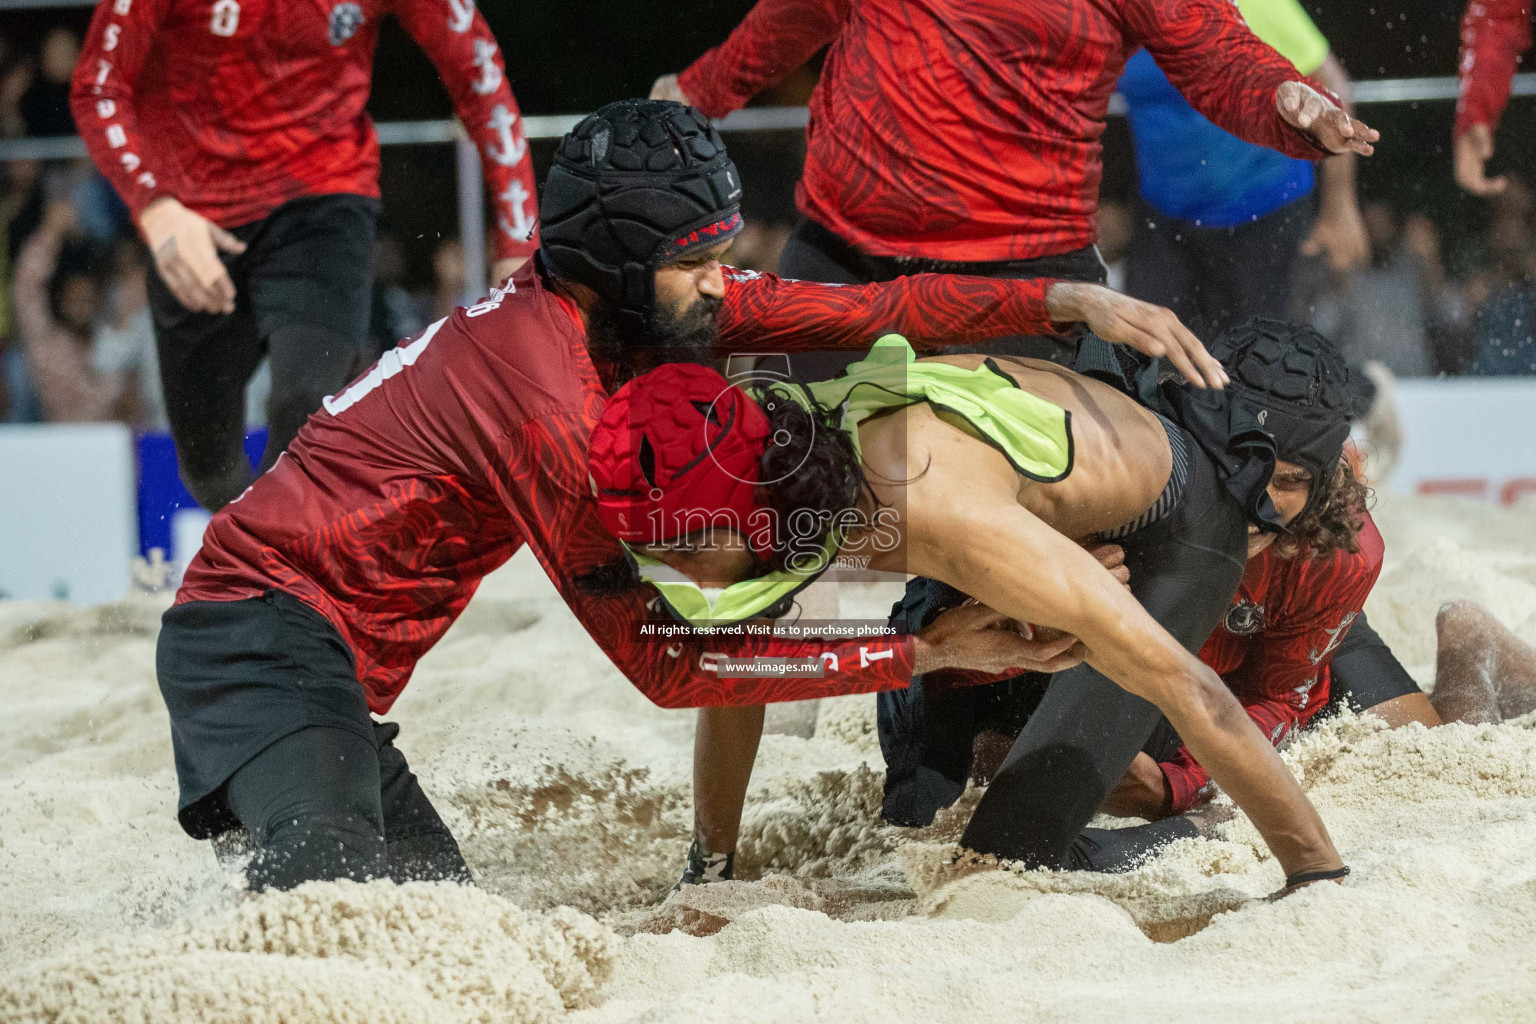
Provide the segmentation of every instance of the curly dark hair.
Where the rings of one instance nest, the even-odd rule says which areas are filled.
[[[835,424],[833,413],[806,390],[776,384],[767,386],[756,398],[770,422],[769,444],[762,458],[758,499],[775,514],[774,552],[768,563],[770,569],[794,571],[821,552],[838,519],[857,507],[869,485],[852,438]]]
[[[1355,555],[1359,551],[1358,534],[1364,524],[1364,516],[1373,501],[1373,492],[1357,475],[1348,457],[1342,456],[1320,500],[1312,504],[1294,520],[1276,542],[1278,551],[1288,558],[1305,548],[1314,557],[1325,557],[1340,551]]]

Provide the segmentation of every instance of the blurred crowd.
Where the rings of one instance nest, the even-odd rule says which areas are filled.
[[[1299,257],[1288,271],[1293,277],[1290,317],[1308,321],[1341,346],[1353,364],[1380,363],[1398,377],[1536,374],[1536,225],[1531,188],[1512,175],[1508,190],[1488,203],[1486,228],[1452,252],[1445,251],[1440,227],[1423,211],[1404,210],[1385,199],[1362,196],[1361,206],[1370,245],[1369,259],[1343,272],[1337,271],[1322,257]],[[1107,201],[1099,208],[1100,248],[1110,268],[1110,285],[1124,290],[1124,261],[1136,215],[1129,204]]]
[[[152,261],[133,228],[128,212],[107,183],[84,159],[0,161],[0,423],[121,421],[146,431],[167,429],[145,283]],[[360,370],[394,343],[477,296],[468,294],[463,245],[453,236],[419,241],[430,269],[408,287],[407,247],[400,236],[381,224],[373,255],[372,349],[360,356]],[[81,41],[73,30],[60,26],[45,34],[34,52],[18,52],[0,35],[0,136],[9,139],[75,135],[67,97]],[[247,422],[256,427],[264,422],[268,378],[263,367],[248,391]]]
[[[151,263],[114,191],[85,160],[0,161],[0,422],[122,421],[142,429],[165,429],[145,283]],[[1487,226],[1447,253],[1441,228],[1423,211],[1400,208],[1384,197],[1360,197],[1370,243],[1370,259],[1342,272],[1321,258],[1299,258],[1293,268],[1292,317],[1309,320],[1342,345],[1352,362],[1379,362],[1397,376],[1536,374],[1536,250],[1531,189],[1517,180],[1487,206]],[[360,365],[467,299],[464,249],[456,238],[405,240],[382,224],[374,252],[373,346]],[[0,36],[0,135],[8,139],[74,134],[67,96],[80,39],[62,26],[44,34],[33,52],[22,52]],[[752,269],[774,271],[795,215],[787,203],[779,218],[751,217],[734,246],[731,262]],[[1100,246],[1115,285],[1124,285],[1123,261],[1137,215],[1131,205],[1107,200],[1100,208]],[[249,389],[248,418],[253,425],[263,422],[265,376],[259,373]],[[426,265],[430,246],[430,272],[410,275],[407,266]]]

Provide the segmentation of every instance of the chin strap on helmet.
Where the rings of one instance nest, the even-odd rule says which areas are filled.
[[[1349,368],[1334,346],[1311,326],[1255,316],[1235,324],[1218,337],[1209,349],[1228,371],[1233,398],[1253,413],[1262,428],[1274,439],[1278,459],[1305,467],[1313,475],[1306,512],[1323,500],[1350,433],[1349,421],[1353,403]]]

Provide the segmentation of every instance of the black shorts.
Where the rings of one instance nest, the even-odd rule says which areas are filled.
[[[1304,236],[1314,220],[1315,201],[1308,195],[1251,222],[1231,227],[1207,227],[1179,218],[1161,215],[1139,199],[1126,258],[1126,292],[1136,298],[1171,308],[1194,334],[1209,343],[1227,326],[1246,317],[1259,315],[1283,319],[1290,315],[1292,269]]]
[[[1052,278],[1103,284],[1108,273],[1095,245],[1065,253],[1022,260],[960,262],[918,258],[876,256],[858,250],[846,240],[817,222],[802,219],[793,231],[780,257],[779,270],[785,277],[832,284],[859,284],[888,281],[918,273],[942,273],[1022,280]],[[1070,365],[1075,355],[1076,341],[1067,344],[1055,336],[1015,336],[995,339],[979,345],[947,348],[948,352],[972,352],[1040,358]],[[863,356],[863,349],[844,352],[816,351],[794,355],[792,369],[796,376],[807,381],[833,378]]]
[[[162,359],[201,345],[214,334],[231,360],[260,359],[266,339],[278,328],[295,324],[315,326],[361,345],[367,337],[371,307],[371,254],[380,204],[377,199],[347,194],[300,198],[286,203],[261,220],[231,229],[231,233],[248,246],[242,255],[220,254],[236,289],[236,311],[229,315],[192,312],[181,305],[156,272],[148,276],[149,301]]]
[[[235,601],[197,601],[173,606],[164,615],[155,658],[159,685],[169,713],[179,787],[178,818],[192,838],[210,838],[240,824],[224,802],[223,788],[230,776],[274,742],[310,726],[325,726],[352,731],[374,746],[375,731],[349,646],[323,616],[289,594],[272,589],[261,597]]]
[[[1334,710],[1346,706],[1358,712],[1407,695],[1424,693],[1370,625],[1363,611],[1352,624],[1330,662],[1331,689],[1328,710]]]
[[[260,469],[269,468],[327,394],[335,393],[359,372],[366,357],[371,301],[370,261],[379,201],[357,195],[330,195],[289,201],[261,221],[235,228],[232,233],[248,245],[241,255],[221,255],[236,288],[235,311],[229,314],[194,313],[181,305],[156,272],[148,282],[167,417],[176,443],[180,469],[195,498],[215,508],[235,498],[250,481],[243,450],[247,385],[264,356],[271,359],[271,391],[267,408],[269,438]]]
[[[984,732],[996,732],[1014,740],[1043,700],[1051,675],[1031,673],[984,685],[951,685],[941,672],[914,678],[909,687],[877,693],[877,734],[886,767],[881,814],[886,823],[906,827],[927,827],[938,811],[953,804],[963,792],[972,774],[976,739]],[[941,582],[919,577],[910,582],[903,600],[893,609],[889,625],[899,633],[917,633],[942,612],[963,604],[967,595]],[[1143,744],[1141,750],[1158,761],[1171,759],[1183,744],[1168,719],[1162,718]]]

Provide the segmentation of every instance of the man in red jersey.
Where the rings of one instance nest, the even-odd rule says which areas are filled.
[[[1085,319],[1105,338],[1175,348],[1217,382],[1219,366],[1166,311],[1088,285],[920,275],[882,286],[829,287],[722,269],[718,261],[739,227],[740,181],[720,139],[700,113],[669,103],[625,100],[590,116],[563,140],[543,190],[540,257],[478,304],[457,311],[384,355],[370,371],[324,402],[275,466],[213,520],[161,630],[156,668],[170,714],[180,787],[179,820],[193,837],[223,836],[243,826],[259,848],[248,875],[257,888],[335,877],[468,877],[456,845],[393,745],[396,727],[370,721],[390,708],[418,662],[462,611],[482,578],[527,543],[596,642],[647,697],[667,708],[787,700],[904,687],[915,671],[960,664],[981,668],[1037,664],[1039,650],[1010,631],[984,628],[999,618],[986,609],[965,609],[921,634],[802,643],[768,638],[659,638],[641,627],[668,621],[643,589],[606,587],[602,576],[624,553],[596,516],[586,464],[586,440],[611,387],[637,364],[735,351],[861,344],[885,330],[898,330],[928,348]],[[823,679],[722,678],[717,663],[724,656],[821,658]]]
[[[1331,663],[1339,657],[1375,637],[1362,618],[1364,604],[1380,573],[1385,544],[1367,515],[1351,549],[1339,546],[1329,533],[1302,526],[1296,537],[1273,542],[1273,535],[1251,536],[1249,563],[1230,610],[1199,653],[1202,660],[1220,674],[1260,730],[1276,745],[1339,697]],[[1181,744],[1174,749],[1141,754],[1103,808],[1110,813],[1154,819],[1189,811],[1210,794],[1209,776]],[[1292,483],[1293,466],[1277,470],[1271,493],[1282,495]]]
[[[680,73],[657,80],[652,95],[694,104],[712,116],[724,116],[831,44],[811,101],[806,161],[796,200],[803,217],[781,258],[780,271],[797,278],[835,282],[882,280],[921,270],[1009,277],[1058,277],[1102,283],[1106,272],[1094,246],[1104,120],[1113,88],[1129,56],[1144,45],[1196,109],[1219,126],[1247,140],[1307,160],[1347,151],[1369,154],[1378,134],[1355,121],[1280,55],[1251,34],[1231,0],[1047,0],[1026,4],[995,0],[760,0],[727,40]],[[1019,341],[1001,351],[1048,357],[1040,341]],[[838,367],[818,364],[810,376],[830,375]]]
[[[1484,166],[1494,153],[1494,133],[1510,96],[1512,80],[1523,52],[1531,47],[1531,0],[1471,0],[1461,22],[1460,92],[1453,131],[1455,180],[1473,195],[1490,196],[1502,193],[1508,185],[1506,177],[1488,178]]]
[[[1368,514],[1357,536],[1358,551],[1336,548],[1321,553],[1309,543],[1272,542],[1272,534],[1251,537],[1249,564],[1229,611],[1200,652],[1200,659],[1219,673],[1255,723],[1277,745],[1329,709],[1346,707],[1384,719],[1389,725],[1500,722],[1536,710],[1536,649],[1511,633],[1484,607],[1472,601],[1451,601],[1436,615],[1437,667],[1434,694],[1425,694],[1371,627],[1362,609],[1381,572],[1385,544]],[[985,783],[1042,692],[1043,679],[1028,678],[954,690],[941,678],[893,695],[903,714],[882,719],[881,734],[888,760],[900,761],[887,781],[887,818],[903,825],[925,825],[963,791],[968,777]],[[1114,815],[1159,820],[1195,809],[1212,795],[1209,775],[1165,727],[1142,752],[1100,810]],[[1126,866],[1167,840],[1199,831],[1195,822],[1171,822],[1155,830],[1122,830],[1126,844],[1106,843],[1094,851],[1102,866]],[[1280,467],[1272,491],[1279,504],[1300,487],[1295,466]],[[696,870],[685,881],[716,880]],[[730,811],[724,805],[705,809],[719,817]]]
[[[1255,722],[1277,743],[1325,710],[1344,706],[1383,719],[1392,729],[1416,722],[1430,728],[1451,722],[1498,723],[1536,710],[1536,650],[1505,628],[1487,608],[1471,600],[1447,602],[1436,615],[1437,654],[1434,690],[1426,695],[1368,623],[1362,607],[1379,574],[1383,550],[1380,536],[1367,516],[1358,551],[1318,557],[1305,547],[1288,554],[1269,548],[1253,559],[1224,625],[1213,633],[1200,657],[1223,675]],[[1110,813],[1154,819],[1191,810],[1211,794],[1208,775],[1183,747],[1162,763],[1141,754],[1103,809]]]
[[[496,280],[502,280],[535,251],[535,181],[515,102],[491,31],[470,0],[100,0],[76,68],[71,99],[74,118],[93,159],[129,207],[156,260],[150,290],[168,416],[184,480],[195,499],[213,511],[239,495],[253,478],[242,449],[245,386],[265,353],[273,369],[268,442],[260,469],[270,468],[310,414],[353,373],[366,337],[370,291],[369,262],[378,207],[379,144],[366,107],[380,22],[392,12],[432,58],[454,101],[457,114],[480,149],[484,174],[498,211]]]

